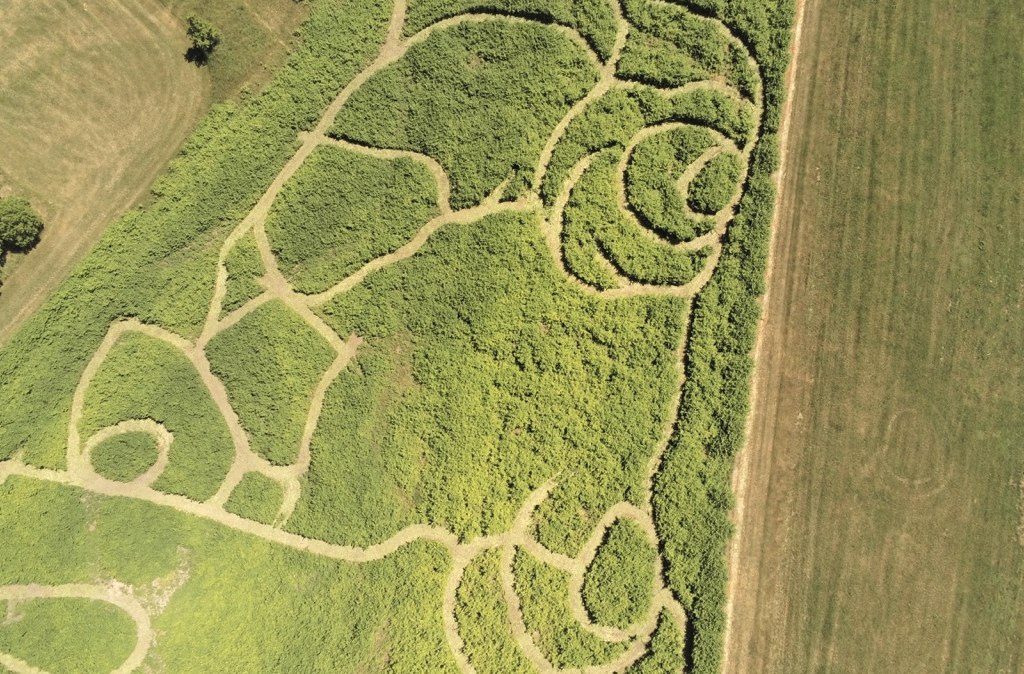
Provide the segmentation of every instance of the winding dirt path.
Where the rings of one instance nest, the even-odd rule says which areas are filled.
[[[85,584],[47,585],[28,584],[0,586],[0,601],[8,602],[8,614],[12,611],[13,605],[40,599],[55,599],[78,598],[104,602],[113,605],[128,615],[136,625],[136,644],[126,660],[114,670],[111,674],[129,674],[135,671],[141,666],[150,647],[154,641],[154,634],[149,615],[138,600],[117,583],[106,586]],[[43,671],[26,662],[0,651],[0,665],[18,674],[46,674]]]
[[[84,371],[73,398],[68,434],[67,470],[47,470],[26,465],[17,458],[0,463],[0,484],[10,475],[70,485],[108,496],[138,499],[174,509],[280,545],[345,562],[362,563],[380,560],[412,542],[428,541],[445,547],[453,562],[443,593],[442,620],[445,635],[461,672],[475,672],[465,654],[455,614],[457,593],[464,571],[477,555],[487,550],[501,549],[501,582],[508,609],[508,626],[522,651],[539,672],[559,672],[543,655],[524,621],[511,565],[517,548],[570,575],[569,610],[580,627],[604,641],[629,644],[615,660],[578,670],[590,674],[610,674],[623,670],[644,653],[660,615],[665,611],[685,634],[687,614],[664,584],[663,560],[658,557],[651,603],[641,621],[624,629],[595,624],[582,602],[583,581],[609,526],[621,518],[637,522],[654,548],[659,548],[651,507],[652,485],[678,416],[684,379],[685,330],[676,349],[676,385],[662,434],[647,464],[645,502],[641,507],[621,501],[606,510],[575,558],[548,550],[530,534],[533,514],[556,483],[543,484],[527,497],[508,532],[463,541],[443,527],[421,524],[406,527],[380,543],[363,548],[308,538],[283,530],[301,495],[301,479],[310,465],[310,445],[318,424],[326,392],[355,356],[362,339],[354,334],[343,340],[313,310],[357,285],[374,272],[413,256],[443,226],[471,223],[500,212],[535,212],[553,261],[567,280],[583,292],[609,299],[647,295],[672,295],[691,298],[703,288],[715,271],[725,230],[735,214],[741,191],[715,217],[714,231],[678,245],[687,251],[710,246],[714,249],[701,273],[685,286],[659,286],[636,283],[622,277],[622,287],[602,292],[580,281],[564,266],[560,238],[564,211],[572,190],[596,155],[584,156],[572,169],[552,207],[545,208],[538,193],[555,149],[573,120],[610,89],[642,86],[615,77],[629,27],[617,2],[613,3],[618,28],[612,55],[604,63],[576,30],[558,25],[550,26],[582,46],[599,67],[600,77],[594,88],[566,112],[545,143],[533,175],[533,190],[513,202],[501,202],[505,182],[476,206],[452,211],[450,178],[436,159],[415,152],[370,147],[327,137],[336,115],[358,88],[433,32],[464,23],[503,20],[532,23],[529,18],[470,13],[442,20],[403,40],[407,0],[395,0],[385,39],[376,57],[338,93],[312,131],[298,135],[301,144],[245,218],[227,237],[219,253],[214,291],[202,332],[194,342],[161,328],[129,319],[114,323]],[[375,259],[321,294],[306,295],[295,291],[280,270],[264,225],[276,198],[305,160],[323,143],[384,159],[409,158],[426,166],[437,186],[439,213],[399,249]],[[88,388],[121,335],[138,332],[172,345],[192,363],[230,430],[236,456],[217,493],[204,503],[157,491],[152,486],[173,453],[173,435],[151,419],[127,420],[96,432],[83,444],[80,428]],[[273,465],[253,451],[223,383],[213,375],[204,348],[213,338],[271,300],[279,300],[307,322],[336,352],[312,394],[296,463],[286,466]],[[159,451],[158,463],[137,479],[123,483],[103,478],[92,469],[89,452],[99,443],[121,433],[142,431],[154,435]],[[266,291],[226,316],[222,316],[228,280],[225,260],[240,239],[252,231],[266,273],[260,281]],[[229,514],[222,506],[247,472],[258,472],[282,483],[286,496],[272,526]],[[139,664],[152,640],[148,616],[133,598],[125,599],[108,588],[87,591],[126,610],[140,627]],[[637,143],[653,135],[684,125],[672,123],[643,128],[628,143],[618,168],[618,204],[630,217],[623,175]],[[686,169],[686,185],[715,153],[728,150],[742,156],[745,175],[753,141],[740,150],[734,142],[714,131],[717,144]],[[744,100],[734,88],[717,78],[659,91],[667,97],[707,88]],[[742,47],[759,75],[749,51],[719,20],[707,18]],[[753,105],[759,120],[763,106],[760,78]],[[656,236],[637,221],[639,229]]]

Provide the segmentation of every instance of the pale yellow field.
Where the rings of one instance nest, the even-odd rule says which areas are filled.
[[[202,72],[181,58],[186,45],[180,24],[158,0],[107,0],[100,2],[53,0],[8,0],[0,11],[0,41],[5,56],[0,66],[0,192],[28,197],[47,224],[40,245],[24,259],[9,259],[0,293],[0,342],[35,309],[93,243],[108,221],[144,197],[153,179],[164,168],[203,111],[210,88]]]
[[[1024,46],[1018,28],[1024,21],[1020,2],[954,3],[948,0],[822,2],[809,1],[796,74],[796,94],[755,400],[752,436],[741,460],[746,464],[738,553],[733,571],[733,621],[729,643],[729,672],[1015,673],[1024,671],[1024,515],[1021,486],[1024,469],[1024,142]]]

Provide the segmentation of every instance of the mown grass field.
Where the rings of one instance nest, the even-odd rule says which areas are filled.
[[[263,90],[212,109],[153,188],[152,202],[112,222],[94,249],[0,353],[0,538],[14,543],[0,552],[0,598],[14,623],[0,656],[27,672],[52,616],[20,611],[54,601],[58,617],[89,599],[121,611],[120,622],[94,610],[82,618],[125,643],[124,669],[253,671],[544,672],[567,668],[598,674],[719,671],[725,622],[725,552],[732,501],[728,480],[743,430],[773,201],[780,94],[792,16],[791,2],[490,1],[459,9],[429,0],[312,0],[295,46]]]
[[[210,3],[185,0],[118,0],[107,2],[48,0],[11,0],[0,5],[0,42],[5,56],[0,67],[0,193],[28,197],[47,223],[41,243],[28,255],[10,255],[0,272],[0,344],[34,312],[93,244],[114,217],[147,198],[149,188],[210,104],[236,98],[242,89],[257,90],[279,66],[307,7],[289,0],[252,0]],[[195,11],[222,27],[224,43],[204,70],[185,62],[184,17]]]
[[[1024,114],[1024,45],[1016,28],[1024,19],[1020,2],[960,3],[942,0],[884,3],[857,0],[843,3],[809,2],[800,50],[797,89],[775,252],[752,436],[749,445],[729,656],[728,672],[1024,672],[1024,414]]]

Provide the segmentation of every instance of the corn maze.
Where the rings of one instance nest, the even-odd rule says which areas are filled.
[[[171,516],[182,540],[147,577],[117,578],[114,560],[33,575],[31,562],[0,574],[0,599],[12,611],[40,597],[87,597],[110,603],[131,615],[138,642],[113,671],[145,666],[183,672],[231,657],[234,671],[302,671],[621,672],[714,671],[720,654],[731,444],[741,430],[771,191],[773,118],[788,29],[788,5],[779,6],[772,39],[757,41],[712,5],[641,0],[446,2],[397,0],[387,13],[369,6],[347,14],[316,6],[303,37],[315,40],[318,20],[349,21],[355,37],[381,36],[316,114],[282,135],[275,172],[244,211],[233,200],[217,223],[153,264],[151,284],[180,272],[184,280],[92,319],[92,345],[67,364],[66,410],[26,412],[0,435],[0,502],[31,504],[64,489],[104,512],[95,528],[127,502],[144,522]],[[216,636],[186,657],[187,616],[207,611],[230,624],[232,603],[187,603],[217,577],[199,578],[201,541],[225,536],[243,558],[251,545],[280,567],[333,563],[350,575],[384,567],[374,582],[395,587],[427,578],[349,635],[358,654],[332,653],[326,636],[303,657],[303,636],[293,635],[276,661],[234,652]],[[30,381],[10,355],[2,364],[6,394],[32,406]],[[6,354],[61,337],[41,318],[4,349]],[[369,581],[345,577],[340,602],[375,596]],[[0,662],[13,671],[35,671],[30,654],[10,652]],[[5,532],[28,526],[14,507],[0,525]],[[273,593],[278,603],[303,594],[299,581]],[[778,62],[766,69],[754,44]],[[64,428],[47,444],[43,427]],[[273,650],[258,639],[244,648]]]

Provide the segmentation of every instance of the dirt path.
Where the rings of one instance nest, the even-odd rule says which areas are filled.
[[[775,406],[768,391],[765,373],[768,369],[764,360],[765,325],[768,317],[765,311],[759,323],[754,351],[752,355],[755,365],[752,380],[751,404],[746,423],[744,447],[737,456],[732,479],[732,487],[735,503],[732,519],[735,529],[728,546],[729,578],[727,589],[725,644],[722,663],[722,672],[745,672],[745,665],[740,652],[742,645],[735,642],[734,622],[737,609],[737,587],[744,583],[737,579],[745,574],[757,574],[756,569],[742,569],[739,562],[745,515],[751,488],[751,467],[754,457],[750,450],[755,416],[772,417],[770,413],[760,414],[759,410],[769,410]],[[769,308],[776,250],[780,236],[778,229],[783,197],[782,191],[788,167],[789,140],[792,124],[793,103],[795,94],[800,42],[807,0],[796,0],[796,10],[791,49],[791,59],[786,75],[785,96],[779,132],[780,167],[776,177],[776,199],[774,204],[765,281],[767,290],[762,301],[762,308]],[[760,429],[759,433],[765,438],[771,435],[770,429]],[[763,447],[770,450],[770,443],[757,443]]]
[[[100,601],[113,605],[128,615],[136,624],[136,644],[126,660],[114,670],[111,674],[129,674],[137,670],[142,664],[155,638],[149,615],[140,602],[119,584],[111,584],[107,586],[86,584],[44,585],[29,584],[0,586],[0,601],[8,602],[7,610],[9,614],[16,609],[17,604],[40,599],[53,599],[76,598]],[[18,674],[46,674],[28,663],[0,651],[0,665]]]
[[[555,485],[551,481],[529,494],[508,532],[464,541],[442,527],[423,524],[408,526],[381,542],[364,548],[333,544],[283,530],[301,495],[300,481],[310,465],[310,446],[328,389],[355,356],[362,339],[354,334],[343,340],[313,310],[362,282],[369,274],[415,255],[436,231],[445,226],[471,223],[500,212],[535,212],[555,264],[579,290],[605,298],[668,294],[691,297],[701,290],[714,272],[726,227],[734,215],[740,193],[715,217],[714,231],[679,245],[687,250],[711,246],[714,250],[700,274],[686,286],[654,286],[623,279],[623,287],[602,292],[579,281],[563,264],[560,247],[562,216],[572,189],[590,165],[594,155],[583,157],[572,170],[552,208],[544,209],[538,191],[555,148],[572,121],[610,88],[638,86],[615,78],[615,69],[626,39],[627,25],[616,2],[617,37],[612,55],[604,64],[575,29],[554,27],[585,47],[600,68],[601,78],[593,90],[569,109],[546,142],[534,173],[534,190],[514,201],[503,203],[504,182],[478,205],[455,211],[450,208],[450,179],[436,159],[414,152],[368,147],[327,137],[337,112],[360,86],[434,32],[465,22],[504,20],[490,14],[466,14],[439,22],[404,40],[405,0],[395,1],[385,40],[376,58],[337,94],[312,132],[300,134],[301,144],[248,214],[226,238],[217,263],[215,288],[203,329],[194,343],[164,329],[129,319],[114,324],[85,369],[74,394],[68,431],[67,470],[57,471],[31,467],[16,459],[0,463],[0,484],[9,474],[71,485],[100,494],[146,500],[284,546],[341,561],[359,564],[379,560],[412,542],[429,541],[447,548],[453,564],[443,592],[442,617],[444,632],[461,672],[475,671],[465,655],[455,611],[462,574],[475,557],[486,550],[502,549],[501,577],[511,633],[530,661],[541,672],[557,671],[538,648],[524,621],[511,565],[516,550],[521,548],[539,560],[570,575],[568,609],[580,627],[603,641],[629,644],[615,660],[580,670],[592,674],[611,674],[627,667],[643,654],[661,613],[669,614],[685,634],[686,613],[663,583],[663,561],[658,557],[651,603],[640,622],[622,630],[594,623],[581,598],[585,575],[609,527],[620,518],[636,521],[656,550],[659,546],[651,508],[652,483],[673,430],[683,396],[685,333],[676,350],[676,384],[662,434],[647,463],[646,499],[641,508],[623,501],[609,507],[574,558],[548,550],[530,535],[533,514]],[[439,213],[399,249],[375,259],[322,294],[306,295],[296,292],[280,270],[264,225],[276,197],[305,161],[322,143],[389,160],[405,157],[424,164],[437,185]],[[153,482],[167,464],[175,438],[161,425],[146,419],[127,420],[99,431],[83,441],[80,430],[88,388],[121,335],[138,332],[172,345],[192,363],[230,430],[236,456],[217,493],[204,503],[152,489]],[[213,375],[204,350],[209,341],[270,300],[280,300],[319,333],[335,352],[335,357],[313,391],[296,462],[287,466],[273,465],[253,451],[223,383]],[[89,457],[92,448],[117,434],[142,431],[154,435],[160,458],[143,476],[125,483],[108,480],[94,472]],[[261,281],[265,292],[222,318],[228,279],[225,261],[238,240],[252,231],[266,272]],[[247,472],[258,472],[282,484],[286,495],[272,526],[227,513],[223,506]],[[642,129],[628,144],[619,167],[617,183],[619,205],[628,215],[623,174],[635,146],[645,138],[683,125],[667,124]],[[739,154],[746,165],[753,142],[742,151],[730,140],[716,133],[717,144],[683,174],[691,179],[715,153],[725,150]],[[667,96],[707,87],[739,98],[738,92],[717,78],[662,91]],[[760,88],[753,105],[759,118],[761,111]],[[527,18],[507,17],[508,21],[529,22]]]

